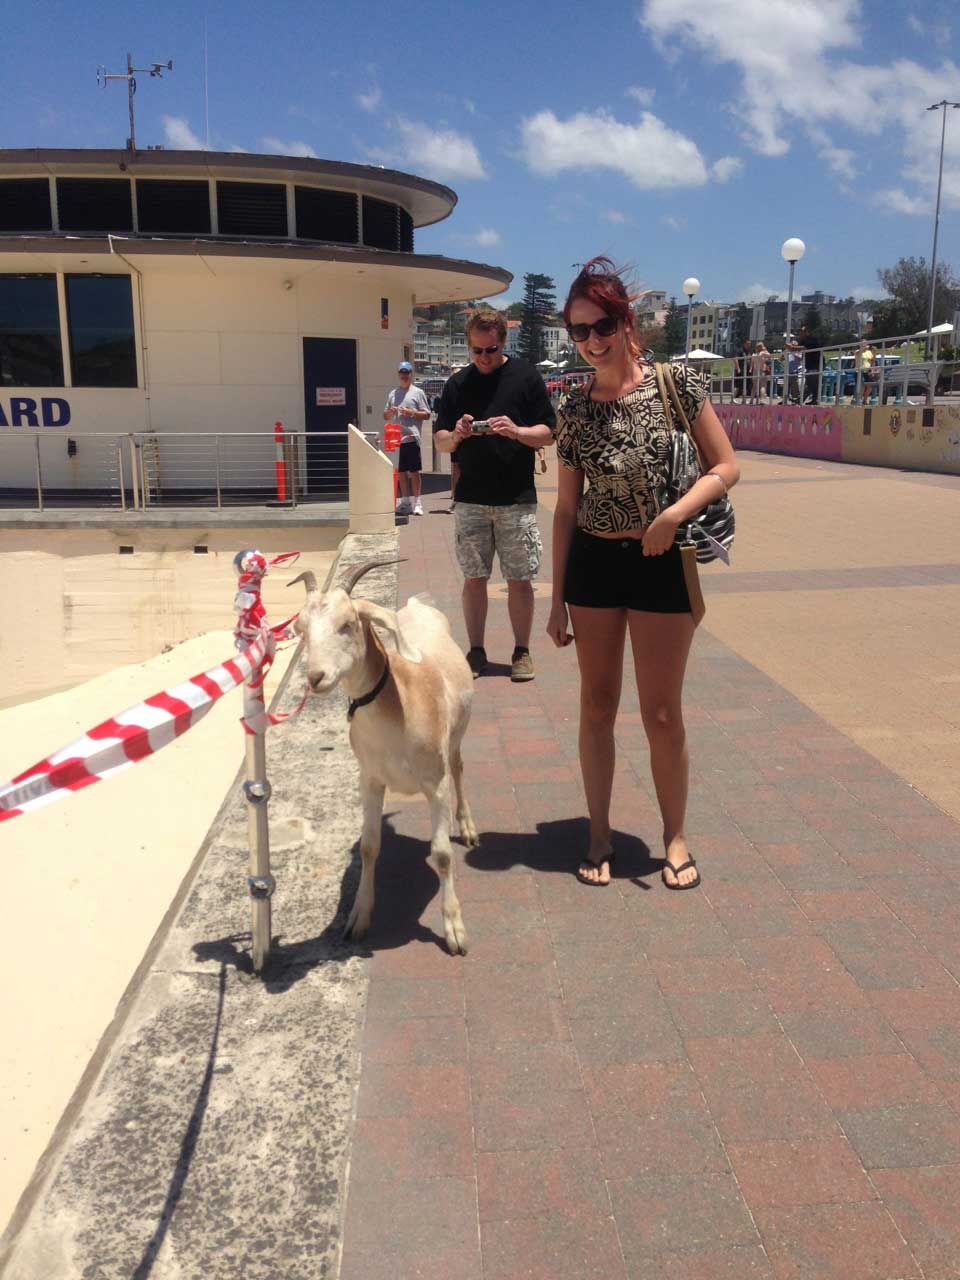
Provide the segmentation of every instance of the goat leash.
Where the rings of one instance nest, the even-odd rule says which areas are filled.
[[[373,689],[366,694],[356,699],[351,700],[347,711],[348,720],[351,720],[358,709],[373,702],[384,688],[390,673],[389,662],[385,654],[385,663],[383,672]]]

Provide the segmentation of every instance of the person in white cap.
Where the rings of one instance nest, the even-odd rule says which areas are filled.
[[[409,361],[401,361],[397,368],[401,384],[389,392],[384,410],[384,421],[399,421],[401,436],[398,461],[398,476],[399,494],[396,508],[397,514],[422,515],[421,490],[421,475],[422,467],[420,437],[420,422],[430,417],[430,407],[425,392],[413,384],[413,368]]]

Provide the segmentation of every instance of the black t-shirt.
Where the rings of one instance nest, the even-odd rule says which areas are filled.
[[[803,359],[804,367],[807,372],[819,372],[821,350],[810,350],[810,348],[820,348],[820,343],[812,335],[807,334],[799,339],[799,344],[803,349]]]
[[[555,413],[541,375],[525,361],[509,358],[491,374],[482,374],[471,364],[451,377],[442,392],[436,425],[438,429],[453,430],[463,413],[481,419],[504,415],[520,426],[547,425],[553,430],[555,426]],[[461,474],[454,495],[458,502],[497,506],[536,502],[534,479],[535,450],[518,441],[498,436],[478,436],[462,440],[455,451]]]

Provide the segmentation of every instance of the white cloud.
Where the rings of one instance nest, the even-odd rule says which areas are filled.
[[[931,213],[931,206],[928,200],[908,195],[902,188],[893,188],[877,192],[873,198],[873,202],[876,206],[892,212],[910,215],[925,215]]]
[[[266,154],[284,155],[298,157],[316,158],[316,151],[303,141],[286,141],[273,137],[265,137],[260,140]]]
[[[543,111],[522,121],[522,155],[531,171],[546,176],[554,176],[566,170],[614,169],[624,175],[639,189],[656,189],[701,185],[707,181],[706,165],[698,148],[692,140],[671,129],[652,113],[642,112],[640,124],[622,123],[603,109],[592,113],[580,112],[564,121],[559,119],[550,111]]]
[[[848,295],[854,298],[855,302],[861,302],[865,300],[876,300],[885,296],[885,292],[879,282],[870,286],[864,286],[858,285],[848,290]]]
[[[681,231],[685,229],[687,225],[686,218],[669,215],[663,215],[660,219],[661,224],[673,231]]]
[[[187,119],[182,117],[175,117],[164,115],[162,119],[166,145],[176,150],[206,150],[206,144],[190,128]]]
[[[382,102],[382,89],[377,85],[376,85],[367,93],[359,93],[355,95],[355,99],[359,106],[365,111],[369,113],[374,113]]]
[[[626,224],[630,221],[629,217],[621,211],[617,209],[607,209],[601,215],[602,219],[613,224],[620,225]]]
[[[725,156],[715,161],[711,168],[711,176],[719,183],[726,183],[732,178],[741,174],[745,167],[742,159],[732,156]]]
[[[641,106],[646,107],[651,105],[654,99],[656,92],[655,88],[639,86],[631,86],[625,91],[627,95],[635,99]]]
[[[853,175],[856,152],[881,147],[886,166],[896,165],[897,149],[901,154],[901,177],[920,191],[930,191],[935,184],[939,131],[922,107],[943,97],[944,85],[960,80],[960,68],[948,59],[930,68],[904,57],[880,66],[851,61],[846,52],[860,52],[869,15],[863,0],[714,0],[707,6],[696,0],[642,0],[640,22],[667,56],[675,57],[680,46],[694,51],[706,61],[733,66],[740,76],[730,108],[740,120],[745,143],[762,155],[779,156],[789,150],[794,134],[804,134],[823,150],[823,161],[845,181]],[[948,147],[944,178],[944,206],[960,206],[960,129]],[[823,131],[830,127],[829,143],[823,144]],[[945,46],[929,39],[930,50]],[[836,136],[845,129],[852,139]]]
[[[763,283],[754,283],[742,290],[738,296],[747,304],[760,303],[765,302],[771,298],[779,299],[780,295],[777,290]]]
[[[472,237],[474,243],[481,247],[498,245],[502,243],[502,238],[496,230],[492,228],[483,228]]]
[[[440,179],[484,179],[488,177],[475,145],[469,137],[451,130],[435,129],[426,124],[399,118],[391,126],[399,136],[399,149],[393,153],[384,153],[388,159],[421,173]]]

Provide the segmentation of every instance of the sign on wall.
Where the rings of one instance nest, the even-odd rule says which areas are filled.
[[[380,300],[381,312],[381,329],[385,330],[389,329],[389,299],[382,296]]]
[[[346,388],[342,387],[316,387],[316,406],[342,406],[346,405]]]

